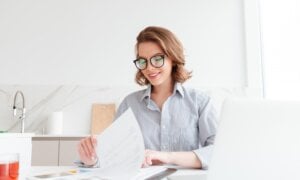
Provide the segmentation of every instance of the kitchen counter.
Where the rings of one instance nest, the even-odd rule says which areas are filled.
[[[22,137],[26,138],[25,137],[27,138],[28,137],[33,137],[34,135],[34,133],[0,133],[0,137],[19,137],[17,138]]]
[[[24,137],[41,138],[70,138],[68,137],[73,138],[82,138],[90,136],[90,134],[68,134],[54,135],[50,135],[46,134],[42,135],[43,134],[27,133],[0,133],[0,137]]]
[[[54,135],[50,135],[46,134],[42,135],[43,134],[36,134],[38,135],[34,135],[33,138],[63,138],[61,137],[66,138],[70,137],[73,138],[82,138],[90,136],[89,134],[68,134]]]

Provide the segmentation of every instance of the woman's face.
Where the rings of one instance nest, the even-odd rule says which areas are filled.
[[[138,54],[140,58],[148,59],[147,60],[147,65],[146,69],[142,70],[141,71],[146,78],[148,79],[151,84],[151,85],[156,86],[161,85],[165,83],[171,82],[172,62],[164,53],[160,46],[153,42],[143,42],[138,45]],[[163,66],[158,68],[153,66],[150,62],[150,58],[151,58],[157,55],[165,55],[164,58],[164,64]]]

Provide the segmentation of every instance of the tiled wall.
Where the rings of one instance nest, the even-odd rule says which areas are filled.
[[[45,127],[47,118],[52,112],[59,111],[63,111],[63,134],[88,134],[90,131],[91,107],[93,103],[114,103],[119,104],[125,96],[131,92],[138,90],[138,87],[102,87],[90,86],[68,85],[62,85],[58,86],[52,85],[0,85],[0,130],[7,130],[11,132],[20,132],[20,121],[13,117],[13,107],[14,95],[17,90],[20,90],[24,93],[26,105],[26,111],[25,132],[34,132],[38,134],[43,134],[45,131]],[[223,100],[227,97],[238,96],[245,96],[245,90],[242,88],[223,88],[213,87],[207,88],[196,87],[196,89],[200,89],[204,91],[212,97],[218,112],[220,111]],[[21,105],[20,100],[16,104]]]

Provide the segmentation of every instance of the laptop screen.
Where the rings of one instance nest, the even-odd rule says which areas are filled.
[[[212,159],[208,173],[208,180],[219,180],[223,179],[228,180],[265,180],[270,179],[274,180],[291,179],[300,179],[300,175],[299,171],[300,165],[300,102],[273,101],[263,100],[234,99],[224,101],[218,132],[216,138],[214,150]]]

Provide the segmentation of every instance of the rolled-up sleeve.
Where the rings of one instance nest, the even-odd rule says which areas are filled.
[[[217,127],[217,115],[216,110],[213,105],[211,98],[210,98],[206,96],[207,98],[204,102],[203,99],[202,99],[197,102],[203,102],[200,104],[199,111],[199,118],[198,122],[199,134],[199,149],[197,149],[193,151],[197,156],[201,162],[202,163],[202,167],[203,169],[207,169],[212,155],[213,146],[215,138]]]

